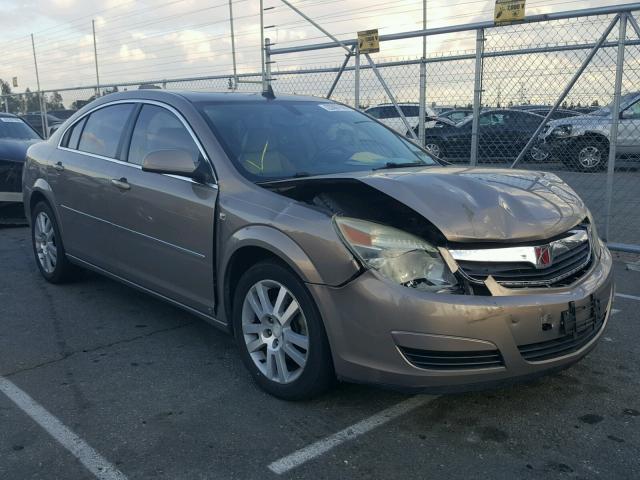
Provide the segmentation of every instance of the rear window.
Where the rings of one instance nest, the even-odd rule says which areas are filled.
[[[42,138],[27,124],[21,119],[13,117],[0,117],[0,138],[5,139],[29,140],[40,139]]]

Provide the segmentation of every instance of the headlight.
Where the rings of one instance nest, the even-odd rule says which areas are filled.
[[[595,258],[600,258],[601,250],[602,243],[598,234],[596,226],[595,221],[590,211],[588,212],[589,226],[589,230],[590,242],[592,247],[592,251]]]
[[[352,218],[336,217],[335,222],[340,235],[353,253],[364,265],[377,271],[386,277],[404,286],[431,292],[448,292],[457,288],[457,281],[435,247],[420,238],[406,232],[387,226],[367,221]]]
[[[551,135],[560,138],[565,138],[571,136],[572,130],[572,126],[570,125],[561,125],[556,127],[552,130]]]

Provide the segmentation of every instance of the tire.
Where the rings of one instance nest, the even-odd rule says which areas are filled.
[[[550,156],[548,152],[543,149],[539,147],[534,145],[529,149],[528,156],[531,161],[536,162],[544,162],[548,160]]]
[[[444,146],[438,141],[427,139],[425,142],[425,149],[433,155],[439,158],[443,159],[445,155]]]
[[[77,272],[77,267],[70,263],[66,256],[59,229],[54,215],[49,205],[44,202],[38,202],[32,211],[31,224],[31,233],[33,250],[36,263],[43,277],[49,282],[55,284],[63,283],[72,280],[75,276]]]
[[[242,360],[259,386],[271,395],[286,400],[303,400],[318,396],[328,390],[336,382],[330,349],[322,320],[313,299],[300,279],[287,268],[274,261],[265,261],[257,264],[247,270],[240,279],[234,293],[232,314],[235,338],[241,353]],[[297,311],[294,302],[300,307]]]
[[[598,172],[606,169],[608,161],[608,151],[609,147],[608,143],[605,139],[595,138],[588,138],[577,142],[567,158],[563,159],[565,165],[573,169],[583,172]]]

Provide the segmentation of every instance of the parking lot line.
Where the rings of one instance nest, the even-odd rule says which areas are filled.
[[[640,296],[628,295],[629,294],[616,293],[615,295],[618,297],[628,299],[639,301],[640,301]]]
[[[0,377],[0,390],[24,412],[81,462],[95,477],[101,480],[127,480],[126,476],[110,463],[76,434],[70,430],[59,420],[13,383],[4,377]]]
[[[271,471],[277,474],[283,474],[325,453],[339,445],[345,442],[353,439],[413,410],[428,403],[438,397],[435,396],[418,395],[397,404],[323,439],[271,463],[268,467]]]

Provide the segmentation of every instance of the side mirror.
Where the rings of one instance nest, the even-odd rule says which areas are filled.
[[[184,150],[158,150],[149,153],[143,160],[142,166],[142,170],[148,172],[152,172],[164,174],[172,174],[192,178],[196,171],[196,166],[190,153]]]

